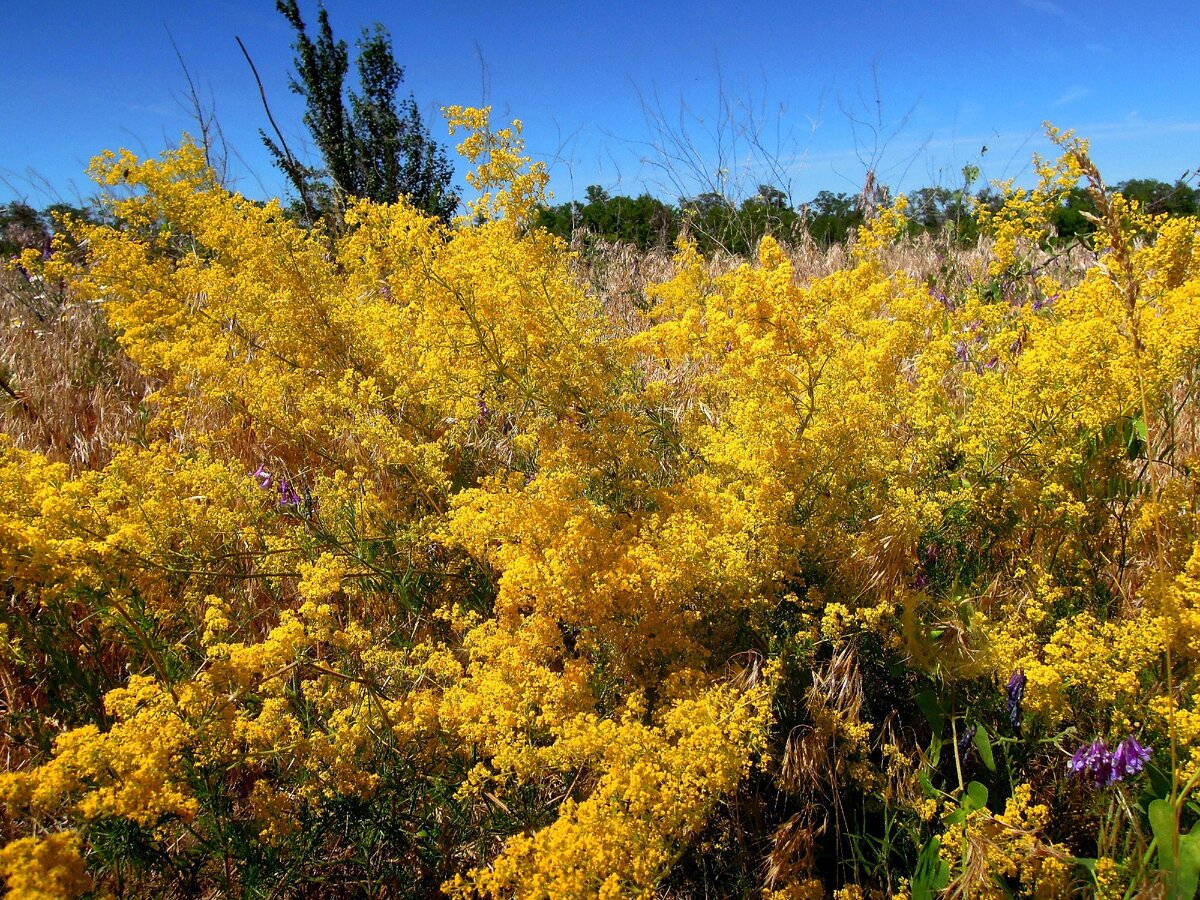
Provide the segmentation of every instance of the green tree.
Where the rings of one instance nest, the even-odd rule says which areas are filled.
[[[291,90],[305,98],[307,109],[303,119],[323,159],[323,169],[301,165],[286,149],[262,132],[266,146],[298,192],[309,216],[337,214],[349,196],[389,203],[404,197],[425,212],[448,221],[459,202],[451,186],[453,172],[444,149],[431,139],[412,96],[397,102],[405,70],[394,59],[390,36],[380,23],[364,31],[358,42],[357,74],[361,93],[346,90],[345,81],[350,66],[346,41],[335,40],[326,9],[319,9],[316,41],[310,38],[296,0],[277,0],[277,8],[296,31],[296,75],[291,82]]]
[[[828,191],[820,191],[814,199],[808,203],[805,211],[807,215],[807,227],[811,236],[819,245],[828,247],[845,241],[852,230],[863,223],[863,213],[855,198],[844,193],[835,193]]]
[[[1154,179],[1129,179],[1117,185],[1117,190],[1129,199],[1135,199],[1144,204],[1148,211],[1155,213],[1166,213],[1172,216],[1196,215],[1200,210],[1200,193],[1181,179],[1172,184]]]
[[[586,203],[575,202],[539,209],[537,224],[568,240],[579,237],[632,244],[644,250],[654,246],[670,244],[678,232],[676,211],[661,201],[645,193],[635,198],[624,196],[612,197],[599,185],[591,185],[585,190]]]
[[[23,250],[48,245],[50,234],[45,218],[32,207],[21,201],[13,201],[0,208],[0,262],[10,257],[20,254]]]

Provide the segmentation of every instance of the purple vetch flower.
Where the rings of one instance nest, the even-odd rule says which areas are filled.
[[[948,311],[954,311],[956,307],[954,300],[942,292],[930,287],[930,296],[935,299]]]
[[[930,585],[929,577],[923,572],[918,572],[913,580],[913,587],[918,590],[923,590]]]
[[[1103,740],[1097,740],[1089,744],[1083,745],[1076,751],[1068,765],[1069,771],[1073,774],[1081,777],[1090,776],[1098,787],[1111,785],[1115,780],[1112,762],[1112,754]]]
[[[1131,735],[1122,741],[1113,755],[1113,769],[1119,779],[1140,773],[1152,755],[1150,749],[1142,745]]]
[[[1076,751],[1068,765],[1071,775],[1090,776],[1098,787],[1108,786],[1140,772],[1150,759],[1151,751],[1139,743],[1132,735],[1121,742],[1115,752],[1109,751],[1103,739],[1083,745]]]
[[[258,480],[260,488],[265,489],[269,488],[271,483],[271,477],[270,473],[266,471],[264,467],[260,465],[258,469],[252,474],[252,477]]]
[[[960,341],[956,343],[955,352],[956,356],[963,362],[967,362],[969,358],[967,346],[964,342]]]
[[[1013,728],[1018,728],[1020,724],[1023,698],[1025,693],[1027,678],[1022,668],[1018,668],[1010,677],[1006,690],[1006,710]]]
[[[1059,294],[1055,294],[1049,297],[1039,297],[1034,300],[1031,306],[1032,310],[1036,312],[1053,305],[1054,301],[1058,298]]]
[[[300,505],[301,499],[295,490],[286,479],[280,478],[279,483],[279,488],[280,496],[279,505],[284,506],[295,507]]]
[[[959,739],[959,752],[965,754],[969,751],[971,744],[974,739],[977,729],[975,724],[965,728]]]

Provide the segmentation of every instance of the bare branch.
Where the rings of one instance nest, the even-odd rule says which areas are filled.
[[[263,84],[253,61],[240,37],[234,36],[237,43],[249,65],[258,87],[261,99],[269,122],[279,140],[279,144],[282,149],[289,167],[295,172],[299,172],[301,167],[288,147],[286,141],[271,112]],[[301,196],[301,200],[304,205],[306,215],[311,222],[316,220],[315,210],[307,191],[303,184],[303,179],[293,179]]]

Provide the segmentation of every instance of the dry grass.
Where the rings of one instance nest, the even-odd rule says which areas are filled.
[[[642,312],[649,307],[648,286],[669,279],[674,271],[672,249],[663,247],[642,251],[632,245],[598,243],[580,253],[576,265],[581,282],[601,298],[616,334],[633,334],[645,327],[646,319]],[[988,266],[993,257],[991,240],[984,238],[971,247],[959,247],[943,236],[920,235],[902,240],[884,250],[883,263],[885,271],[902,272],[949,297],[989,281]],[[824,248],[809,238],[782,246],[794,268],[796,281],[803,285],[853,266],[851,245],[841,245]],[[1081,246],[1075,245],[1055,254],[1038,254],[1032,262],[1038,274],[1047,274],[1067,286],[1077,284],[1085,271],[1095,264],[1095,254]],[[707,259],[708,274],[714,277],[732,271],[747,259],[720,252]]]
[[[101,308],[77,301],[62,285],[47,285],[16,270],[5,270],[0,275],[0,379],[4,380],[0,397],[0,431],[12,437],[19,446],[45,453],[51,459],[68,463],[75,471],[103,466],[117,445],[137,435],[142,402],[152,387],[119,347],[107,325]]]

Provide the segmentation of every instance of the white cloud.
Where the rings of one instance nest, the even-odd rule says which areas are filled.
[[[1052,102],[1051,106],[1057,108],[1068,105],[1087,96],[1091,93],[1091,89],[1076,85],[1072,85],[1060,96],[1056,100]]]

